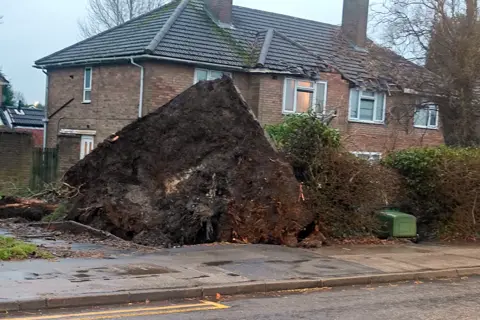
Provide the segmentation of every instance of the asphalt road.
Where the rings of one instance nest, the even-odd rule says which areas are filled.
[[[247,319],[264,320],[317,319],[336,319],[347,320],[351,319],[386,320],[409,319],[422,320],[453,319],[457,320],[470,319],[480,319],[480,279],[474,278],[455,281],[443,281],[420,283],[409,283],[369,287],[327,289],[315,292],[308,292],[286,295],[275,294],[267,297],[247,297],[222,300],[218,306],[225,305],[229,309],[216,309],[215,304],[202,306],[201,302],[195,301],[179,302],[179,306],[186,304],[191,306],[176,311],[175,306],[157,305],[152,304],[131,306],[138,311],[125,313],[126,307],[87,310],[69,311],[69,315],[77,315],[72,317],[50,314],[57,319],[80,319],[91,320],[104,319],[149,320],[226,319],[233,320]],[[41,315],[10,315],[9,318],[18,319],[27,319]],[[202,308],[211,308],[216,310],[201,311]],[[124,312],[114,316],[110,312]],[[49,315],[43,314],[44,319],[50,319]],[[93,311],[97,314],[84,314]],[[187,312],[189,307],[191,312]]]

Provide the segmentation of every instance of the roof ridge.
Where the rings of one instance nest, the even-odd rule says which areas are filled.
[[[165,23],[160,30],[151,41],[147,47],[145,48],[145,52],[150,54],[153,53],[162,40],[166,35],[171,28],[172,26],[184,10],[188,4],[190,0],[182,0]]]
[[[140,15],[125,22],[113,27],[101,32],[97,34],[82,40],[62,49],[55,52],[51,54],[39,59],[34,62],[35,65],[39,65],[41,61],[49,58],[60,53],[98,37],[112,31],[129,24],[132,23],[153,13],[163,9],[167,6],[171,5],[175,0],[172,2],[168,2],[161,6],[157,8]]]
[[[274,33],[276,31],[272,28],[269,28],[266,33],[264,41],[259,57],[257,64],[262,66],[265,64],[269,49],[272,42]]]

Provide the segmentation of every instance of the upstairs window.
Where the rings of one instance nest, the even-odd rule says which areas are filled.
[[[91,101],[92,78],[92,68],[88,67],[89,68],[85,68],[84,73],[84,81],[83,98],[83,102],[86,103],[90,103]]]
[[[201,69],[197,68],[196,70],[195,68],[194,84],[198,83],[199,81],[212,80],[220,79],[225,75],[231,78],[232,74],[230,72],[226,72],[214,70]]]
[[[350,94],[349,120],[361,122],[374,123],[384,123],[385,119],[385,111],[386,97],[385,93],[370,91],[351,89]]]
[[[321,81],[316,82],[307,80],[295,79],[286,78],[284,86],[283,113],[287,114],[294,113],[303,113],[308,112],[310,108],[317,113],[323,113],[325,110],[327,95],[327,82]]]
[[[430,103],[424,103],[420,106],[417,106],[415,111],[414,120],[414,127],[420,128],[437,129],[438,127],[438,117],[439,119],[438,110],[438,106],[434,104]]]

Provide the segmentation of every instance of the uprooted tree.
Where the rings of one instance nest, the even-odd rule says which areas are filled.
[[[377,10],[375,17],[376,23],[383,27],[383,33],[385,44],[402,53],[406,56],[425,66],[439,77],[430,83],[433,89],[430,98],[439,108],[446,145],[457,146],[476,146],[480,144],[480,107],[478,91],[480,87],[480,32],[479,9],[477,0],[384,0],[381,9]]]

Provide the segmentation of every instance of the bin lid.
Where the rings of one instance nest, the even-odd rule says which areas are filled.
[[[400,217],[414,219],[416,218],[412,215],[398,211],[399,210],[383,210],[379,212],[381,214],[395,218],[402,218]]]

